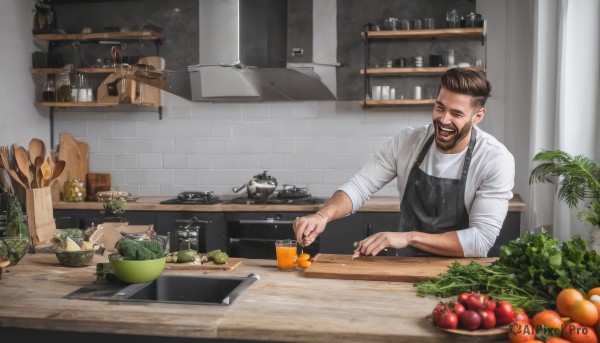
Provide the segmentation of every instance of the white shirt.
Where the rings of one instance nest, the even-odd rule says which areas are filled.
[[[464,198],[465,204],[469,217],[469,228],[456,231],[465,257],[485,257],[499,234],[508,210],[508,204],[513,195],[515,167],[514,158],[504,145],[487,133],[474,126],[477,136],[472,158],[467,177]],[[348,194],[352,202],[354,213],[376,192],[396,177],[401,203],[410,171],[428,137],[433,134],[433,128],[431,124],[421,128],[406,128],[394,136],[372,157],[358,173],[338,189]],[[428,153],[420,167],[425,172],[433,176],[458,179],[464,158],[465,151],[456,154]],[[432,149],[437,150],[432,143]]]

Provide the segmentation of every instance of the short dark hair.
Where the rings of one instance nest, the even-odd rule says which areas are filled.
[[[464,68],[452,68],[445,72],[441,77],[441,82],[440,87],[443,87],[450,91],[461,94],[471,95],[472,97],[471,105],[476,108],[480,108],[484,106],[491,91],[491,85],[483,73],[475,70]]]

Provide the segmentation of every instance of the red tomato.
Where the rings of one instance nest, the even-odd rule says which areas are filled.
[[[458,325],[458,317],[455,313],[451,312],[446,312],[445,310],[442,314],[442,315],[438,324],[439,327],[447,329],[456,329]]]
[[[460,304],[465,305],[466,305],[466,300],[470,297],[471,293],[461,293],[458,297],[457,299]]]
[[[496,317],[494,311],[493,311],[489,309],[480,309],[478,312],[481,318],[481,323],[483,328],[488,329],[494,328],[496,325]]]
[[[484,308],[487,309],[494,311],[497,307],[497,303],[498,301],[494,299],[488,299],[488,300],[485,305]]]
[[[461,315],[460,320],[461,326],[468,330],[473,331],[479,328],[482,322],[481,317],[476,311],[471,310],[467,310]]]
[[[487,295],[477,294],[471,294],[467,300],[466,301],[466,308],[470,310],[476,311],[484,307],[488,300],[488,296]]]
[[[466,310],[465,307],[461,304],[459,303],[451,302],[450,301],[449,306],[452,312],[456,313],[459,318]]]
[[[507,301],[499,301],[495,310],[496,317],[497,321],[498,324],[502,325],[510,323],[513,321],[514,313],[514,309],[511,303]]]
[[[432,312],[432,317],[433,321],[437,326],[444,310],[444,306],[442,305],[437,305]]]
[[[523,309],[521,309],[517,311],[516,310],[513,319],[513,321],[518,322],[520,321],[525,322],[529,322],[529,319],[527,315]]]

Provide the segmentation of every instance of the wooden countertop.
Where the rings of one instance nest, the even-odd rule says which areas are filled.
[[[380,281],[365,281],[306,278],[302,272],[281,272],[276,269],[275,260],[246,260],[234,271],[214,271],[164,270],[170,274],[200,274],[236,276],[246,276],[251,273],[260,274],[260,279],[250,286],[230,306],[190,305],[157,303],[156,304],[72,299],[63,298],[68,294],[95,281],[95,262],[106,262],[106,256],[95,255],[93,265],[81,268],[60,267],[54,254],[45,251],[23,257],[18,265],[5,268],[0,283],[0,327],[72,331],[88,333],[106,333],[201,338],[274,340],[278,341],[343,342],[464,342],[464,336],[447,334],[433,327],[424,319],[441,299],[432,297],[421,298],[416,296],[416,290],[411,283]]]
[[[268,204],[262,205],[230,204],[226,201],[234,197],[220,197],[226,202],[210,205],[171,204],[160,204],[160,202],[171,198],[164,196],[145,196],[138,199],[134,202],[128,202],[127,211],[177,211],[206,212],[247,212],[280,211],[305,212],[316,211],[323,206],[322,204],[312,205],[287,205]],[[398,212],[400,209],[400,202],[398,197],[386,196],[373,196],[358,212]],[[103,203],[99,202],[79,202],[81,203],[60,201],[53,203],[53,209],[103,210]],[[519,195],[515,194],[509,205],[509,212],[525,212],[525,204]]]

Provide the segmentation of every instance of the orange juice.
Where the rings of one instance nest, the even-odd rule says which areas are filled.
[[[277,265],[278,269],[283,270],[293,270],[297,269],[297,251],[296,242],[290,243],[288,242],[282,243],[276,243],[276,251]]]

